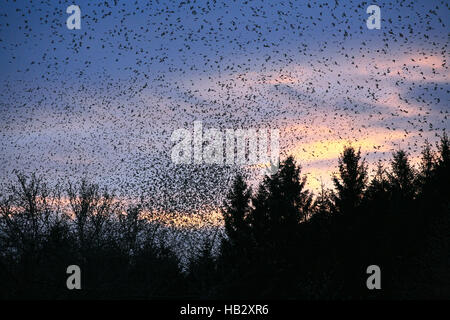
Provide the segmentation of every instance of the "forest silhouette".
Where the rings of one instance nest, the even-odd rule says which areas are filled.
[[[285,158],[276,173],[265,177],[256,190],[251,190],[242,174],[236,177],[223,206],[224,231],[217,249],[212,239],[206,238],[199,250],[193,251],[185,268],[175,250],[161,236],[161,226],[156,219],[149,220],[143,215],[144,207],[139,203],[120,207],[112,193],[86,181],[63,188],[56,186],[50,188],[40,176],[17,173],[17,179],[0,191],[0,299],[7,299],[311,299],[450,299],[450,143],[445,133],[435,149],[426,141],[418,166],[413,166],[404,150],[396,151],[388,164],[379,163],[374,177],[369,180],[368,167],[360,152],[351,146],[344,148],[338,162],[338,170],[332,181],[333,189],[322,188],[316,195],[306,189],[306,179],[293,157]],[[66,286],[66,267],[74,264],[81,267],[82,290],[68,290]],[[381,290],[368,290],[366,268],[375,264],[381,269]],[[63,198],[68,200],[69,214],[54,203]]]

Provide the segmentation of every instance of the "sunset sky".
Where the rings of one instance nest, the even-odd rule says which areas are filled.
[[[449,116],[450,73],[448,69],[449,1],[378,1],[372,3],[359,1],[182,1],[74,1],[2,1],[0,5],[0,182],[10,181],[14,170],[42,173],[50,182],[72,180],[87,177],[128,197],[143,195],[163,210],[180,212],[202,210],[219,206],[234,174],[244,168],[254,182],[262,178],[261,169],[199,165],[176,165],[171,162],[171,132],[182,127],[192,131],[194,121],[202,121],[204,128],[228,129],[271,128],[280,130],[281,159],[292,153],[307,175],[309,188],[316,191],[322,182],[331,188],[330,177],[337,169],[337,159],[345,145],[358,147],[369,164],[390,158],[393,151],[403,148],[415,161],[426,138],[433,144],[450,127]],[[68,30],[66,8],[71,4],[79,5],[82,13],[81,30]],[[376,3],[381,9],[381,30],[368,30],[366,7]]]

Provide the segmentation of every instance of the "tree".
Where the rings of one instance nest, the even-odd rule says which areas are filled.
[[[145,227],[145,223],[142,214],[142,210],[143,210],[141,205],[129,206],[131,207],[126,208],[126,213],[118,215],[118,220],[119,226],[118,235],[121,241],[121,248],[127,255],[134,256],[138,248],[139,236],[143,231]]]
[[[250,228],[248,219],[248,215],[250,211],[250,205],[251,191],[248,187],[242,175],[238,174],[226,199],[224,205],[222,212],[224,219],[226,232],[228,239],[223,241],[228,243],[229,246],[236,248],[248,246]]]
[[[446,133],[445,132],[440,141],[438,148],[439,157],[438,158],[436,168],[436,194],[438,194],[441,201],[441,208],[437,210],[439,210],[446,214],[450,211],[450,196],[449,198],[450,190],[450,142]]]
[[[450,142],[448,137],[446,133],[444,133],[441,139],[439,149],[440,156],[439,161],[439,165],[448,168],[450,165]]]
[[[331,190],[326,189],[324,184],[325,183],[321,182],[321,187],[320,192],[317,196],[314,202],[313,206],[315,214],[326,214],[330,212],[332,207],[332,202],[331,198],[332,194]]]
[[[66,256],[70,255],[71,247],[70,237],[67,224],[69,218],[61,211],[59,186],[55,186],[52,191],[42,179],[34,174],[28,176],[21,173],[16,173],[17,183],[10,183],[5,191],[8,195],[0,201],[0,267],[2,267],[2,273],[7,275],[7,281],[2,281],[6,287],[13,286],[12,292],[16,291],[21,298],[33,297],[37,292],[41,292],[41,298],[55,294],[55,288],[58,284],[58,278],[51,274],[59,267],[63,268]],[[8,262],[3,264],[2,260]]]
[[[423,180],[427,181],[430,180],[436,165],[435,161],[435,157],[431,148],[431,146],[427,139],[425,142],[425,146],[421,153],[420,174],[421,175]]]
[[[420,199],[423,206],[428,206],[432,205],[436,203],[434,200],[436,194],[434,191],[436,187],[436,172],[437,164],[436,157],[431,147],[430,143],[426,139],[425,145],[421,153],[421,160],[419,164],[419,170],[417,175],[417,179],[418,193]]]
[[[311,211],[312,203],[312,197],[310,193],[304,189],[306,182],[306,177],[300,178],[301,167],[296,165],[294,158],[291,156],[280,164],[279,170],[274,174],[270,176],[266,176],[260,186],[257,193],[252,199],[252,203],[254,207],[250,214],[251,230],[256,243],[260,245],[269,245],[273,247],[285,245],[293,240],[298,229],[297,228],[300,222],[304,221]]]
[[[80,185],[76,187],[70,184],[67,192],[69,196],[69,201],[75,221],[76,231],[80,249],[82,254],[88,250],[102,247],[102,243],[108,240],[107,230],[112,231],[111,225],[112,219],[118,212],[118,205],[115,201],[115,197],[106,190],[101,191],[98,185],[90,183],[83,179]]]
[[[393,154],[393,159],[391,162],[391,171],[389,174],[389,179],[393,194],[394,200],[398,207],[400,207],[407,202],[411,203],[410,202],[414,197],[416,192],[414,183],[415,179],[415,173],[413,169],[410,164],[407,154],[403,150],[399,150]]]
[[[378,210],[384,205],[386,204],[389,199],[389,182],[387,178],[386,171],[383,166],[380,160],[377,164],[377,168],[374,176],[367,188],[365,194],[365,198],[368,203],[370,202],[370,206],[376,205]]]
[[[334,203],[336,211],[341,214],[353,214],[360,205],[363,198],[363,194],[367,183],[367,167],[365,161],[361,161],[361,154],[359,149],[357,153],[353,147],[345,147],[343,152],[338,161],[339,165],[339,177],[333,176],[333,182],[337,191],[334,195]]]

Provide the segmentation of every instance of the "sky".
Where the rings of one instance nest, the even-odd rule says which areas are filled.
[[[276,129],[280,131],[280,156],[293,155],[307,177],[307,186],[316,192],[321,184],[331,187],[331,176],[337,169],[337,160],[345,145],[357,147],[372,169],[377,161],[389,159],[395,150],[404,149],[416,163],[425,138],[434,144],[444,132],[448,132],[450,76],[448,69],[449,5],[446,1],[142,1],[1,1],[0,9],[0,183],[11,181],[15,169],[26,173],[37,172],[51,182],[76,181],[85,177],[130,198],[144,197],[160,210],[174,212],[196,212],[214,210],[220,206],[234,176],[239,171],[244,171],[254,185],[263,177],[262,170],[253,166],[189,164],[178,165],[171,162],[172,132],[182,128],[192,132],[194,121],[201,121],[205,129]],[[68,30],[66,8],[73,3],[81,8],[81,30]],[[377,4],[381,10],[381,28],[369,30],[366,25],[367,6]]]

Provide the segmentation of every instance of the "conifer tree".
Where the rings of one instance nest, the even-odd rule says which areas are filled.
[[[280,164],[279,170],[274,174],[270,176],[266,176],[264,180],[261,184],[256,195],[252,200],[254,208],[251,213],[250,218],[252,229],[255,241],[259,244],[270,243],[271,247],[283,243],[290,242],[295,236],[299,223],[305,220],[308,215],[311,211],[312,203],[312,197],[309,191],[305,190],[306,178],[300,176],[301,172],[301,167],[296,165],[294,158],[291,156]]]
[[[393,158],[391,162],[391,173],[389,174],[389,178],[394,198],[398,205],[402,206],[401,205],[406,202],[410,201],[414,198],[415,194],[415,187],[414,183],[415,179],[415,174],[414,170],[410,164],[407,154],[403,150],[399,150],[393,154]]]
[[[225,230],[228,237],[227,243],[232,247],[248,245],[249,229],[248,214],[250,210],[250,205],[251,191],[248,187],[242,175],[238,174],[226,199],[224,204],[224,208],[222,212],[225,224]]]
[[[354,213],[361,203],[363,197],[363,193],[366,187],[367,181],[367,166],[364,160],[361,161],[361,156],[360,149],[357,153],[353,147],[346,147],[343,152],[338,161],[339,165],[339,176],[334,176],[333,181],[337,192],[334,195],[334,202],[336,211],[341,214],[346,213],[350,214]]]

